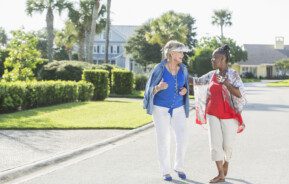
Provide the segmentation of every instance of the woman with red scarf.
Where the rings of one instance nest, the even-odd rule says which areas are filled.
[[[242,119],[241,112],[246,101],[244,95],[244,86],[239,75],[235,70],[227,67],[230,59],[230,54],[228,45],[224,45],[213,52],[212,59],[212,66],[214,70],[206,74],[199,78],[193,78],[194,84],[194,92],[196,103],[196,123],[200,124],[209,123],[209,141],[212,160],[215,161],[218,171],[218,175],[214,178],[210,180],[210,183],[224,182],[228,171],[229,160],[231,159],[233,143],[237,133],[241,133],[245,126]]]

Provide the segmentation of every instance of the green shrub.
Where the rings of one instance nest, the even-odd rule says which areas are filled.
[[[108,74],[109,78],[109,86],[111,90],[112,88],[112,70],[115,69],[122,69],[118,67],[119,66],[108,64],[101,64],[100,66],[99,64],[99,69],[101,69],[105,70],[109,72],[109,76]]]
[[[133,73],[129,71],[123,70],[116,69],[112,70],[112,88],[114,93],[119,94],[131,94],[133,90]]]
[[[24,97],[25,99],[26,88],[26,84],[21,82],[10,83],[6,82],[1,82],[0,85],[0,113],[11,112],[15,111],[20,109],[23,102]]]
[[[92,83],[83,81],[81,81],[77,83],[78,87],[78,101],[88,101],[92,99],[94,92],[94,87]]]
[[[92,84],[84,81],[78,82],[68,81],[42,81],[40,82],[27,82],[29,83],[21,82],[4,82],[0,83],[0,112],[3,113],[8,112],[12,112],[21,109],[29,109],[39,107],[46,106],[63,103],[81,101],[86,101],[91,99],[93,95],[93,90],[94,88]]]
[[[41,80],[40,74],[42,70],[42,69],[45,65],[49,63],[49,60],[47,59],[43,59],[43,63],[37,64],[35,69],[33,71],[34,75],[34,77],[35,75],[37,80]]]
[[[98,67],[99,66],[90,63],[77,61],[55,61],[44,65],[44,66],[40,72],[40,79],[45,80],[63,80],[80,81],[81,79],[82,73],[84,69],[93,69]]]
[[[135,89],[138,90],[144,90],[148,79],[145,75],[136,75],[135,78]]]
[[[91,82],[94,86],[94,94],[92,99],[95,100],[103,100],[108,97],[109,91],[108,71],[102,70],[84,70],[83,72],[82,79],[88,82]]]
[[[12,31],[13,38],[9,42],[7,46],[7,50],[9,51],[9,56],[5,60],[4,64],[5,68],[4,73],[2,77],[5,81],[23,81],[34,80],[35,76],[33,72],[36,69],[37,65],[43,63],[43,59],[41,57],[41,53],[37,49],[37,44],[38,40],[36,36],[31,33],[27,33],[22,30],[18,30],[16,31]]]
[[[43,81],[41,82],[33,82],[27,83],[27,86],[25,102],[23,106],[26,109],[38,107],[51,105],[76,101],[78,97],[77,87],[77,83],[75,82],[53,81]]]

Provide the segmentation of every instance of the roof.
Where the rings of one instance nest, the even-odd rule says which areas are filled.
[[[273,64],[280,59],[289,58],[289,45],[284,45],[284,49],[276,49],[275,50],[274,45],[256,44],[244,44],[244,49],[247,51],[248,55],[248,60],[244,62],[244,61],[239,62],[238,64],[243,65],[252,65],[269,64]]]
[[[116,32],[126,40],[135,33],[136,29],[140,27],[139,26],[127,25],[112,25],[111,28],[113,30]]]

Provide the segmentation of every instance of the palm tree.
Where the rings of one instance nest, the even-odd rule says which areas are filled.
[[[74,8],[76,7],[72,7],[69,9],[69,13],[68,15],[70,20],[75,26],[76,30],[78,34],[78,43],[79,47],[78,52],[78,56],[79,60],[84,61],[88,61],[89,59],[88,54],[90,49],[89,42],[89,37],[91,29],[93,8],[95,3],[95,0],[81,0],[79,5],[79,9]],[[95,33],[100,33],[104,28],[106,23],[105,22],[104,14],[106,10],[104,5],[102,5],[98,13],[98,19],[96,22],[95,29]],[[92,44],[92,48],[93,46],[93,42],[91,42]],[[90,50],[92,51],[93,48]]]
[[[229,10],[223,9],[219,9],[221,10],[214,10],[214,15],[212,17],[212,24],[215,25],[220,26],[221,30],[221,38],[223,38],[223,27],[226,26],[231,26],[232,24],[231,20],[232,14]]]
[[[46,17],[47,31],[48,35],[47,37],[48,43],[47,45],[48,57],[50,63],[53,59],[53,53],[54,29],[54,16],[53,11],[56,10],[61,14],[62,11],[67,8],[71,7],[72,4],[66,0],[50,0],[46,1],[42,0],[27,0],[26,3],[26,10],[27,14],[31,16],[33,14],[32,13],[36,12],[43,13],[45,10],[46,12]]]
[[[93,49],[94,37],[96,33],[95,34],[96,30],[96,21],[98,18],[98,13],[100,5],[100,0],[95,0],[94,2],[92,16],[91,21],[91,25],[89,34],[87,51],[88,57],[88,61],[92,63],[93,63]]]
[[[189,26],[187,19],[189,15],[181,13],[176,13],[172,11],[169,11],[158,18],[151,21],[150,26],[150,31],[145,34],[145,36],[149,43],[153,44],[157,43],[158,44],[162,47],[170,40],[174,39],[184,43],[187,43],[188,39],[188,35],[193,36],[192,34],[193,34],[190,28],[194,21],[192,21]]]
[[[55,42],[58,47],[64,47],[68,55],[70,61],[71,59],[72,61],[72,51],[73,47],[77,41],[77,37],[78,35],[75,29],[75,28],[74,24],[70,21],[66,21],[65,26],[65,28],[58,32],[56,34]]]
[[[106,28],[106,33],[105,48],[105,62],[108,63],[108,53],[109,43],[109,39],[110,23],[110,14],[111,0],[107,0],[107,13]]]

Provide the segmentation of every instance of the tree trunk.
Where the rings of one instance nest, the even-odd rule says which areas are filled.
[[[67,49],[66,51],[68,55],[69,61],[73,60],[72,59],[72,49]]]
[[[84,49],[85,41],[85,35],[83,32],[79,37],[79,45],[78,56],[78,60],[83,61],[85,61]]]
[[[84,53],[85,57],[85,61],[87,62],[91,62],[89,60],[89,55],[90,41],[90,31],[89,30],[85,30],[85,41],[84,39],[85,43],[85,48],[84,49],[85,55]]]
[[[98,11],[100,4],[99,0],[95,0],[95,3],[93,9],[91,25],[89,37],[88,42],[88,62],[93,63],[93,49],[94,41],[94,37],[96,33],[96,21],[98,17]]]
[[[111,0],[107,0],[107,13],[106,28],[106,33],[105,48],[105,62],[108,63],[109,63],[108,55],[109,47],[109,40],[110,24],[110,14]]]
[[[53,14],[52,9],[50,6],[47,11],[46,19],[47,27],[47,35],[48,33],[47,42],[48,42],[47,45],[47,55],[49,62],[52,62],[53,60],[53,47],[54,35],[54,31],[53,33],[54,29],[53,26],[54,18]]]
[[[219,26],[221,27],[221,38],[223,38],[223,25]]]

